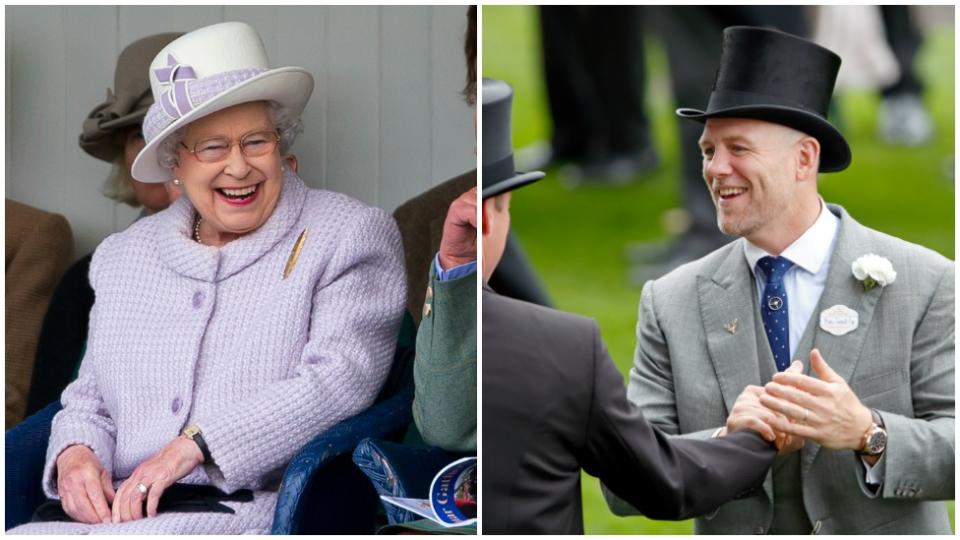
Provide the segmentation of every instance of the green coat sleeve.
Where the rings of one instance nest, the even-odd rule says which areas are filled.
[[[447,281],[438,281],[431,264],[430,286],[427,291],[423,314],[416,341],[416,357],[414,365],[415,395],[413,406],[414,420],[425,442],[449,451],[476,453],[477,350],[476,327],[476,273]]]

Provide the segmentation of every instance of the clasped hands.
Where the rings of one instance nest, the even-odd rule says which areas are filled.
[[[144,502],[148,517],[154,517],[163,491],[203,462],[203,455],[195,442],[179,436],[137,467],[130,476],[114,491],[110,475],[90,447],[79,444],[68,447],[57,458],[57,485],[63,509],[74,520],[88,524],[125,522],[144,518]],[[139,490],[138,483],[147,488],[146,495]]]
[[[810,355],[811,366],[818,378],[802,374],[803,364],[797,360],[786,370],[773,376],[773,380],[763,387],[748,385],[737,399],[726,422],[725,433],[749,428],[757,431],[765,439],[774,443],[782,454],[798,450],[808,438],[826,448],[859,450],[862,446],[863,436],[872,424],[872,413],[861,402],[846,382],[826,362],[818,350],[814,349]]]

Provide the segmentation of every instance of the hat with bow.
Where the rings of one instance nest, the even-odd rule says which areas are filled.
[[[185,34],[162,49],[150,65],[148,74],[155,103],[150,107],[143,122],[143,133],[146,144],[133,163],[132,174],[140,182],[165,182],[173,179],[173,171],[158,163],[157,149],[166,137],[190,123],[209,114],[243,103],[255,101],[273,101],[300,114],[313,91],[314,81],[309,72],[300,67],[270,68],[262,41],[254,28],[245,23],[228,22],[205,27]]]

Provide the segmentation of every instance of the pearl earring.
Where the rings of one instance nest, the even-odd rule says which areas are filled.
[[[180,186],[182,183],[180,179],[176,178],[173,180],[173,184],[177,186]]]

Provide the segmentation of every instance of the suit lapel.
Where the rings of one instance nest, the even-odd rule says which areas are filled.
[[[819,349],[826,362],[845,380],[849,382],[855,370],[865,338],[877,304],[883,292],[883,287],[877,286],[868,291],[864,290],[863,284],[853,276],[851,268],[852,262],[868,252],[870,244],[866,228],[855,221],[839,206],[829,205],[830,210],[841,218],[836,245],[830,263],[827,280],[819,303],[809,323],[815,325],[813,347]],[[821,311],[836,305],[843,305],[856,311],[858,315],[858,327],[853,331],[842,336],[835,336],[823,330],[818,323]],[[803,449],[803,474],[807,472],[812,465],[821,447],[809,442]],[[809,358],[803,358],[806,370],[811,376],[816,376],[809,367]]]
[[[742,251],[742,239],[732,243],[726,257],[712,276],[698,276],[698,297],[709,356],[714,368],[728,414],[739,395],[747,385],[759,385],[761,381],[759,372],[756,339],[753,329],[755,324],[754,303],[752,299],[755,294],[752,275]]]

